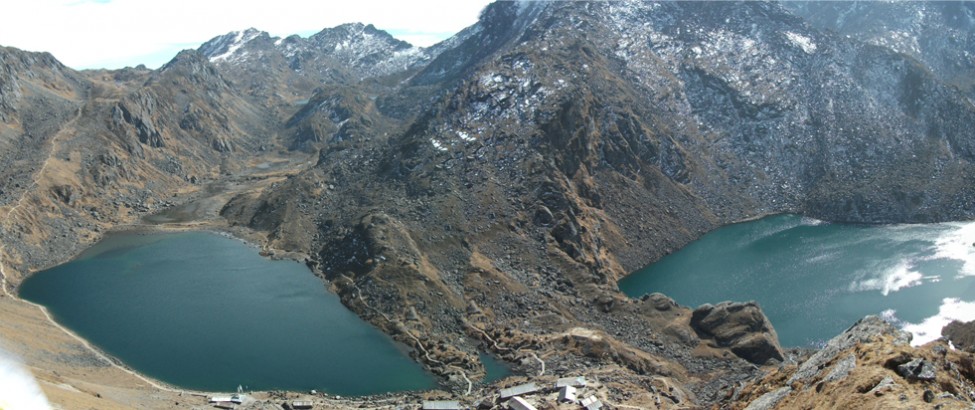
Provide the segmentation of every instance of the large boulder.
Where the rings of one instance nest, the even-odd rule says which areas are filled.
[[[706,340],[711,340],[714,347],[728,348],[736,355],[754,364],[765,364],[772,360],[784,361],[784,355],[778,341],[777,336],[771,324],[758,305],[754,302],[739,303],[735,302],[723,302],[716,305],[706,304],[699,307],[692,314],[691,325],[700,338]]]
[[[931,381],[935,380],[937,376],[935,364],[929,361],[919,358],[914,358],[908,362],[898,365],[896,369],[899,374],[906,379],[910,380]]]
[[[941,334],[953,344],[957,349],[975,353],[975,320],[965,323],[955,320],[942,328]]]

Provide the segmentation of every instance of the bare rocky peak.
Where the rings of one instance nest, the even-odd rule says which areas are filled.
[[[64,93],[72,93],[78,81],[78,76],[49,53],[28,52],[14,48],[0,46],[0,122],[5,122],[13,120],[13,112],[17,111],[25,94],[38,98],[42,98],[46,95],[55,99],[66,99]]]
[[[508,2],[502,1],[493,3],[483,9],[477,23],[443,43],[451,45],[435,55],[433,60],[422,69],[411,81],[416,85],[426,85],[446,81],[456,80],[460,76],[466,74],[475,66],[498,51],[503,47],[518,39],[531,22],[548,6],[549,2],[534,2],[528,1]]]
[[[215,90],[227,87],[227,81],[207,57],[203,54],[195,50],[184,50],[171,60],[157,70],[153,72],[150,78],[150,82],[164,81],[165,78],[174,76],[182,80],[186,80],[195,83],[204,87],[208,90]]]
[[[212,61],[218,61],[225,60],[231,57],[236,57],[238,49],[259,36],[268,34],[253,28],[242,31],[236,31],[220,36],[214,38],[200,46],[198,50],[204,55]]]
[[[252,65],[261,64],[271,55],[283,57],[289,67],[296,71],[309,70],[321,70],[323,66],[338,65],[355,72],[360,79],[392,74],[410,69],[430,59],[430,54],[424,49],[395,38],[388,33],[373,26],[359,23],[350,23],[325,29],[307,38],[295,35],[284,38],[274,37],[265,32],[254,29],[232,32],[215,38],[202,45],[198,50],[216,64]]]

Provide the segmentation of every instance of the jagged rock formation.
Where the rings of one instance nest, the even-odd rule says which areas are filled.
[[[943,337],[953,343],[954,346],[958,349],[970,352],[975,352],[975,321],[965,323],[957,321],[953,321],[942,329],[941,333]]]
[[[870,316],[857,323],[845,332],[829,341],[824,348],[796,366],[781,367],[726,397],[729,408],[764,409],[785,408],[901,408],[937,406],[941,408],[969,408],[974,397],[975,372],[970,355],[950,349],[941,341],[918,348],[909,347],[911,336],[876,317]]]
[[[717,305],[706,304],[695,309],[692,315],[690,324],[702,339],[712,339],[715,344],[713,347],[728,347],[737,355],[755,364],[765,364],[773,360],[781,361],[785,358],[773,328],[758,306],[754,302],[744,303],[724,302]]]
[[[354,23],[326,29],[307,38],[296,35],[281,39],[255,29],[229,33],[215,38],[198,48],[238,89],[244,90],[266,109],[276,114],[286,127],[283,133],[289,147],[309,151],[323,147],[329,141],[339,143],[362,134],[365,128],[376,133],[387,131],[384,124],[373,129],[373,121],[384,121],[386,116],[370,115],[367,111],[377,109],[373,100],[377,95],[388,94],[389,85],[394,84],[406,73],[415,72],[436,55],[466,35],[462,33],[452,40],[427,48],[415,47],[369,25]],[[391,118],[404,119],[419,109],[411,97],[423,97],[434,90],[414,90],[410,96],[402,96],[410,101],[387,102],[387,105],[399,105]],[[312,117],[308,113],[324,109],[339,110]]]
[[[264,252],[300,255],[354,311],[413,349],[413,355],[459,392],[484,371],[476,353],[490,350],[527,375],[584,368],[627,386],[654,386],[646,392],[612,391],[607,398],[620,405],[672,407],[743,400],[767,407],[804,403],[812,393],[787,381],[796,376],[837,394],[849,393],[848,376],[877,363],[892,343],[905,354],[885,369],[926,375],[924,363],[965,363],[907,350],[890,334],[860,339],[861,328],[808,360],[816,369],[780,367],[753,388],[734,388],[759,374],[753,363],[770,365],[789,360],[757,305],[725,304],[690,310],[657,293],[634,301],[618,293],[616,280],[723,224],[770,213],[795,212],[835,221],[918,222],[975,217],[975,139],[970,138],[975,111],[955,63],[933,70],[937,46],[924,46],[911,56],[882,42],[821,29],[792,12],[800,6],[765,2],[497,2],[485,8],[478,23],[437,46],[414,48],[371,26],[350,23],[308,37],[275,38],[254,29],[228,34],[180,54],[159,70],[133,69],[76,73],[45,55],[0,49],[0,142],[19,149],[4,150],[2,248],[8,281],[67,257],[108,228],[166,208],[220,210],[212,222],[260,239]],[[964,400],[965,379],[939,372],[936,381]],[[288,170],[270,177],[259,172],[272,161]],[[927,375],[907,386],[929,383]]]
[[[359,80],[366,78],[388,75],[407,70],[430,59],[430,54],[424,49],[412,46],[371,25],[364,25],[360,23],[350,23],[326,29],[307,38],[294,35],[286,38],[270,37],[268,33],[253,28],[243,31],[230,33],[215,38],[200,46],[199,51],[213,62],[223,65],[253,65],[257,63],[266,64],[268,59],[283,57],[287,67],[296,72],[308,72],[328,79],[328,70],[340,70],[344,76],[349,76]]]

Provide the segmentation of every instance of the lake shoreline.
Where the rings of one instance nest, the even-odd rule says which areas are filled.
[[[133,369],[137,367],[167,378],[166,385],[201,392],[227,390],[239,380],[260,389],[299,391],[315,388],[340,394],[359,396],[437,387],[433,378],[389,337],[342,305],[337,295],[324,288],[308,267],[260,256],[258,248],[229,234],[204,230],[121,229],[104,237],[85,257],[31,276],[21,287],[22,299],[45,305],[57,322],[99,345],[99,350]],[[249,336],[232,342],[233,349],[226,349],[221,335],[233,335],[245,331]],[[366,383],[358,380],[378,370],[391,376]],[[274,335],[302,333],[302,337],[281,338]],[[143,239],[158,233],[166,236]],[[350,373],[336,372],[345,367]]]

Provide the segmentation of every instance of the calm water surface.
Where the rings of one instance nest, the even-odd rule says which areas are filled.
[[[620,281],[620,289],[634,298],[652,292],[661,292],[690,307],[727,300],[757,301],[773,324],[783,346],[807,346],[819,344],[841,332],[867,314],[881,315],[915,334],[915,345],[939,337],[941,328],[952,319],[975,320],[975,223],[875,226],[832,224],[792,215],[779,215],[720,228],[646,268],[632,274]]]
[[[22,298],[47,306],[57,320],[138,371],[176,386],[207,391],[230,391],[241,385],[254,389],[323,390],[334,394],[357,395],[434,388],[436,383],[390,339],[346,309],[303,264],[292,261],[271,261],[258,255],[257,250],[237,240],[202,232],[143,235],[123,234],[109,236],[71,262],[33,275],[19,288]]]
[[[479,353],[479,358],[487,372],[481,381],[483,383],[490,383],[504,378],[511,375],[512,373],[509,367],[502,361],[489,354],[483,353]]]

